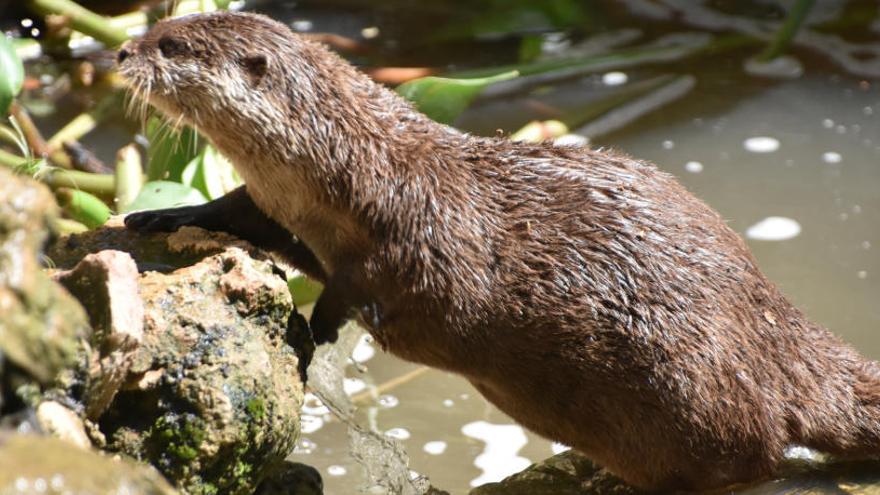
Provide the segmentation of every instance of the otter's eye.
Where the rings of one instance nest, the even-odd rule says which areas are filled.
[[[163,56],[167,58],[173,57],[181,54],[186,51],[186,44],[180,40],[170,36],[162,36],[158,42],[158,46]]]

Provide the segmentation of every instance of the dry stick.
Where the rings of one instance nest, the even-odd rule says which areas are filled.
[[[375,396],[385,393],[409,382],[419,377],[431,369],[426,366],[421,366],[417,368],[397,377],[391,379],[371,389],[359,393],[352,396],[351,400],[354,405],[360,405],[367,402]]]
[[[26,141],[33,155],[39,157],[45,157],[49,151],[49,147],[39,130],[24,107],[16,101],[13,101],[9,112],[13,116],[20,127]]]

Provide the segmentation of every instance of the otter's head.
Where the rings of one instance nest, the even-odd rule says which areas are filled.
[[[289,66],[289,60],[299,62],[307,43],[295,36],[286,26],[260,15],[224,12],[209,14],[199,14],[158,22],[143,38],[129,42],[118,53],[119,73],[127,80],[135,101],[152,104],[173,120],[192,125],[207,132],[210,138],[212,127],[223,126],[219,133],[234,133],[260,126],[266,118],[277,118],[289,108],[289,74],[297,69]],[[299,85],[309,87],[308,82],[297,77]]]

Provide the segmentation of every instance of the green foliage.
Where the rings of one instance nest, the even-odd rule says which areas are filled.
[[[6,115],[13,100],[21,90],[24,79],[24,68],[22,63],[11,40],[0,32],[0,115]]]
[[[184,128],[177,132],[170,129],[167,123],[157,117],[149,119],[146,128],[146,136],[150,144],[147,155],[147,163],[146,172],[148,181],[164,180],[181,183],[183,171],[192,160],[198,156],[199,151],[197,142],[198,138],[197,133],[190,128]]]
[[[212,146],[206,145],[197,156],[186,165],[182,172],[181,183],[188,185],[199,191],[206,197],[211,200],[221,197],[242,184],[231,163]]]
[[[424,77],[400,85],[396,90],[399,94],[413,102],[419,110],[437,122],[451,124],[486,87],[494,83],[518,77],[518,72],[510,71],[488,77],[472,79],[455,79],[436,77]]]
[[[201,204],[207,201],[203,194],[197,190],[191,187],[180,183],[168,181],[153,181],[145,184],[136,198],[123,212],[158,209],[189,205],[194,205]]]
[[[315,302],[323,289],[323,285],[302,275],[288,279],[288,286],[295,305],[300,306]]]

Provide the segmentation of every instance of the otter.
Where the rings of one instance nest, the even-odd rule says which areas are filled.
[[[302,38],[268,17],[243,13],[214,13],[158,22],[145,36],[118,51],[119,70],[134,92],[171,118],[195,127],[231,160],[246,185],[206,205],[133,213],[125,224],[136,231],[173,230],[185,224],[223,230],[279,253],[325,286],[309,321],[316,344],[333,342],[343,321],[360,317],[383,349],[405,359],[463,375],[490,401],[531,431],[573,447],[634,486],[645,489],[709,489],[771,476],[779,470],[787,445],[799,444],[845,458],[880,455],[880,367],[807,318],[762,274],[745,243],[715,211],[654,165],[613,152],[472,136],[431,121],[389,89],[377,84],[321,45]]]

